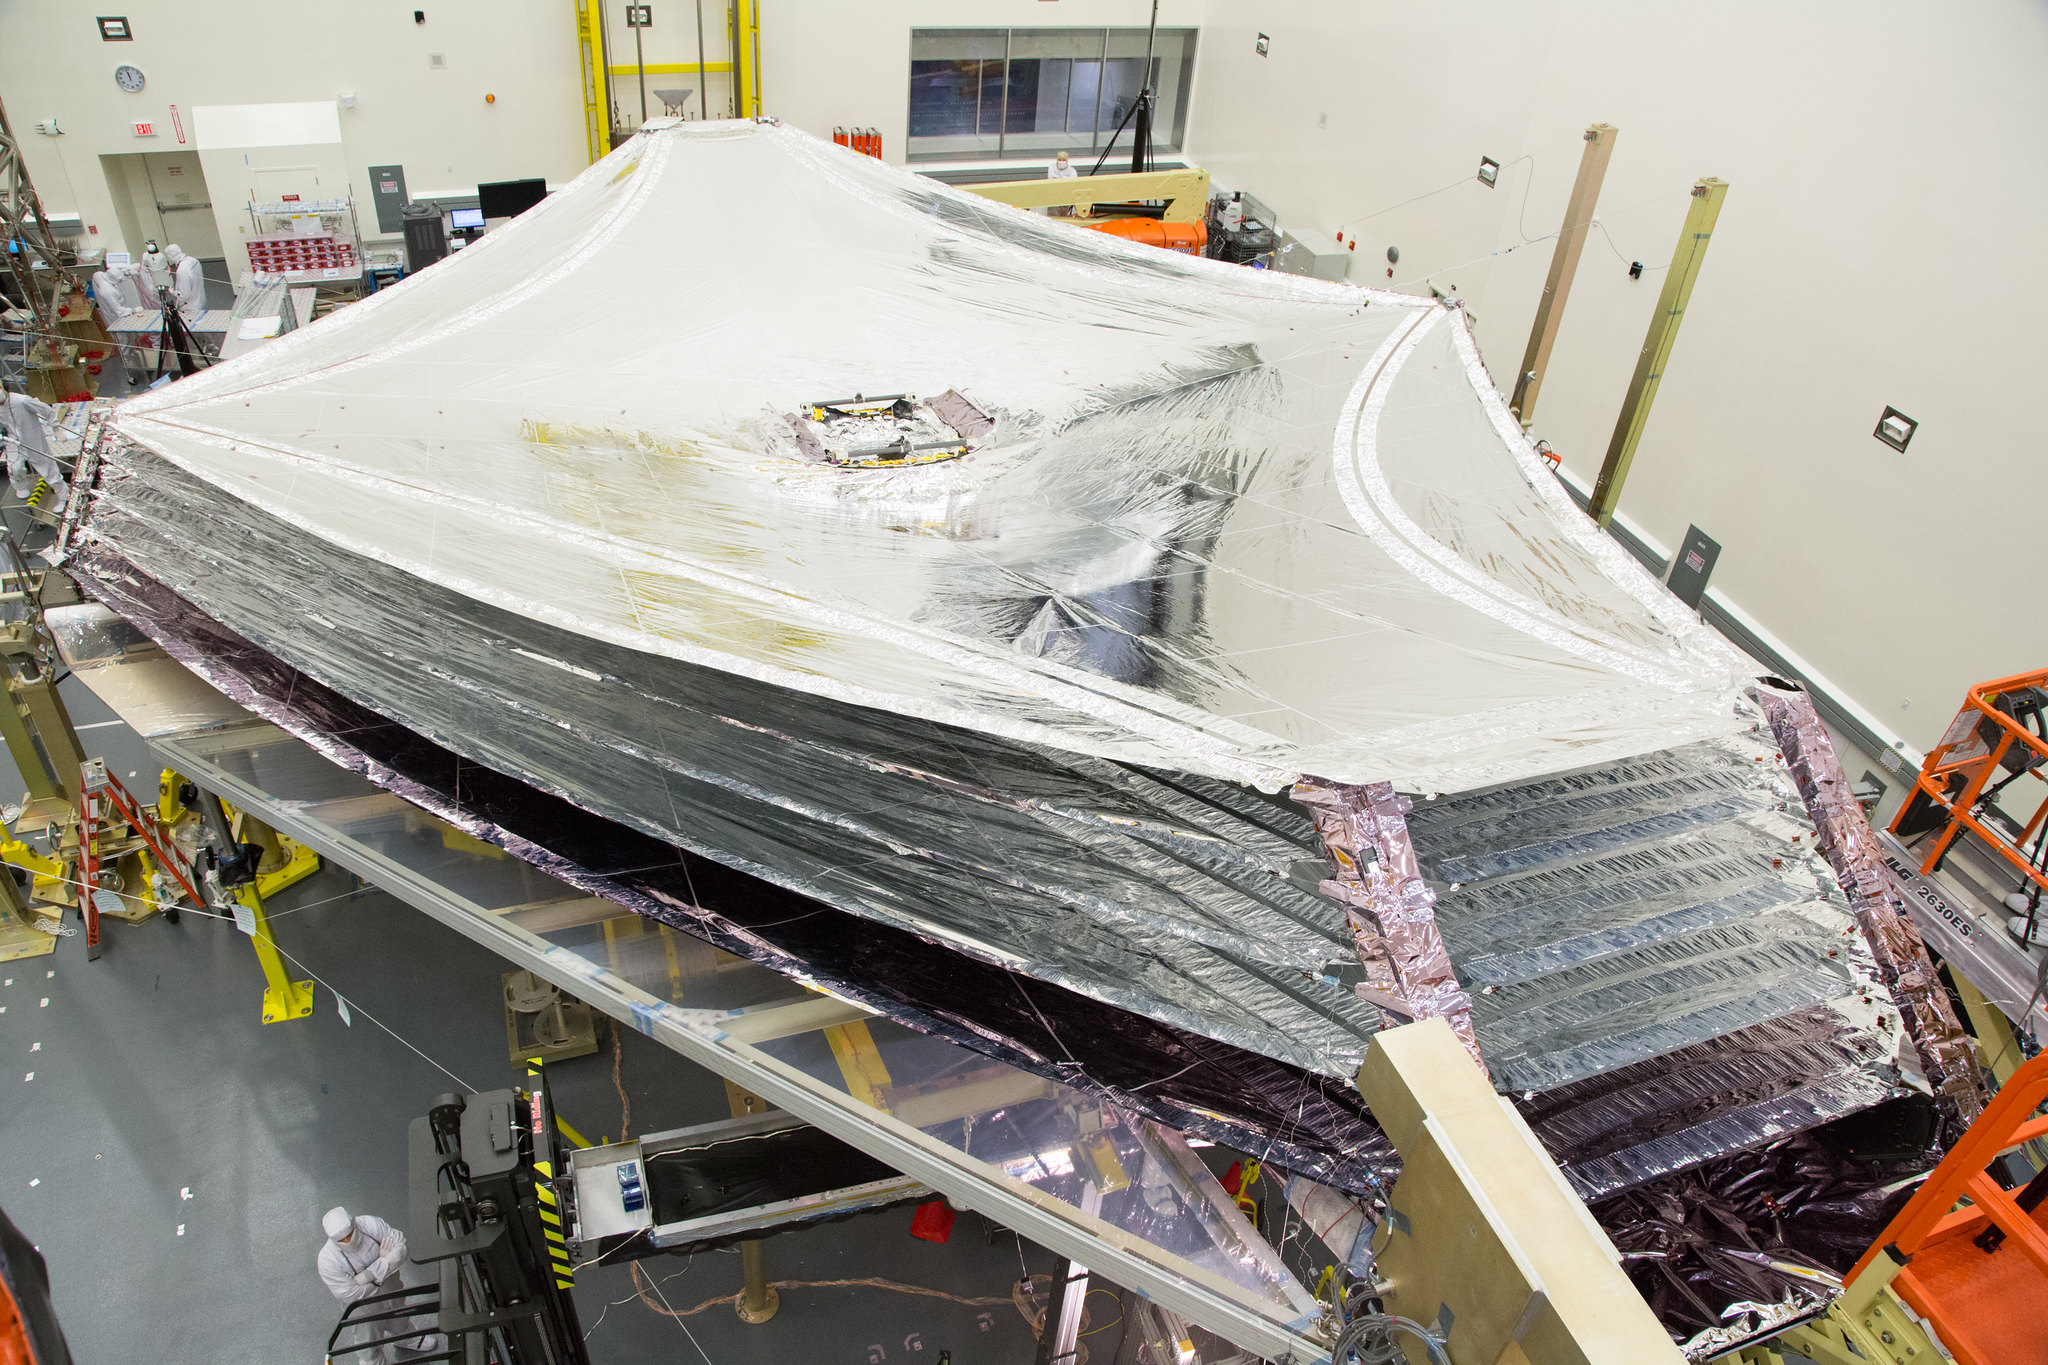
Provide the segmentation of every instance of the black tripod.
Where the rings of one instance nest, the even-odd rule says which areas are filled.
[[[171,289],[160,286],[158,290],[161,313],[163,320],[158,339],[158,360],[155,378],[162,378],[173,355],[176,355],[180,377],[187,377],[212,364],[212,359],[205,353],[184,322]]]
[[[1153,55],[1156,39],[1158,0],[1153,1],[1144,71],[1144,84],[1135,101],[1125,113],[1089,175],[1098,174],[1124,129],[1135,118],[1131,173],[1142,173],[1152,168],[1152,126],[1154,99],[1152,80]]]

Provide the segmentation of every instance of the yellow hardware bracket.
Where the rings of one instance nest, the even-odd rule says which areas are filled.
[[[166,827],[174,826],[189,813],[189,809],[183,804],[178,795],[179,789],[187,782],[182,774],[165,767],[160,774],[158,790],[158,817]]]
[[[51,858],[39,853],[31,846],[17,839],[11,839],[0,845],[0,861],[23,868],[32,874],[33,882],[31,890],[33,898],[55,905],[68,905],[76,903],[76,896],[66,875],[66,865],[62,860]]]

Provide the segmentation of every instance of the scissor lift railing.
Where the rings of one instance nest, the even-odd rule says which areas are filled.
[[[2038,1175],[2020,1191],[2006,1190],[1987,1168],[2007,1151],[2048,1134],[2048,1118],[2037,1113],[2048,1096],[2048,1053],[2020,1067],[1851,1273],[1852,1281],[1884,1257],[1902,1263],[1890,1281],[1894,1292],[1924,1318],[1962,1365],[2003,1365],[2048,1357],[2048,1276],[2047,1175]]]
[[[2043,891],[2048,893],[2048,869],[2027,854],[2026,846],[2040,838],[2048,812],[2048,800],[2042,800],[2015,836],[1983,814],[1983,803],[2023,777],[2048,785],[2048,738],[2028,729],[2015,712],[2028,711],[2042,727],[2040,689],[2048,688],[2048,669],[1983,683],[1970,689],[1960,712],[1923,763],[1912,794],[1901,806],[1890,828],[1904,836],[1931,804],[1947,814],[1947,823],[1921,852],[1920,873],[1930,875],[1966,829]]]

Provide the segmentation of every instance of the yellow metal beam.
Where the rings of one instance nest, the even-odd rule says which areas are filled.
[[[605,83],[602,77],[602,14],[597,0],[574,0],[579,51],[579,78],[582,88],[588,157],[592,165],[609,151],[609,111],[605,107]]]
[[[750,118],[761,114],[761,82],[759,66],[759,38],[757,0],[733,0],[729,14],[732,40],[735,104],[738,118]]]
[[[262,896],[253,883],[237,888],[236,898],[251,914],[250,938],[267,983],[263,998],[263,1022],[267,1024],[308,1017],[312,1012],[314,1000],[312,981],[292,981],[271,935]]]
[[[1775,1341],[1822,1365],[1933,1365],[1949,1357],[1935,1346],[1917,1317],[1889,1287],[1902,1265],[1888,1249],[1874,1258],[1859,1276],[1849,1282],[1825,1316],[1781,1334]]]
[[[825,1029],[825,1036],[851,1095],[860,1102],[876,1108],[884,1108],[883,1094],[893,1083],[865,1022],[852,1022]]]
[[[1604,460],[1587,511],[1603,526],[1609,524],[1633,459],[1708,246],[1728,187],[1725,181],[1710,177],[1699,180],[1692,189],[1691,205]]]
[[[609,73],[616,76],[636,76],[644,69],[646,74],[683,74],[696,75],[701,67],[696,62],[684,63],[648,63],[643,68],[632,64],[610,66]],[[730,62],[706,62],[701,69],[706,72],[715,73],[728,73],[733,71],[735,65]]]
[[[1192,223],[1202,221],[1207,209],[1209,177],[1205,169],[1193,168],[1181,170],[1097,175],[1064,179],[1039,179],[964,185],[958,188],[1020,208],[1069,207],[1076,217],[1088,218],[1094,204],[1149,200],[1169,200],[1162,219],[1167,222]]]

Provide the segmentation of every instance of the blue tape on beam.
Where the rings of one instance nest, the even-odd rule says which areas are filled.
[[[649,1003],[631,1002],[634,1024],[639,1031],[648,1036],[653,1036],[655,1021],[663,1016],[664,1006],[661,1002]]]

